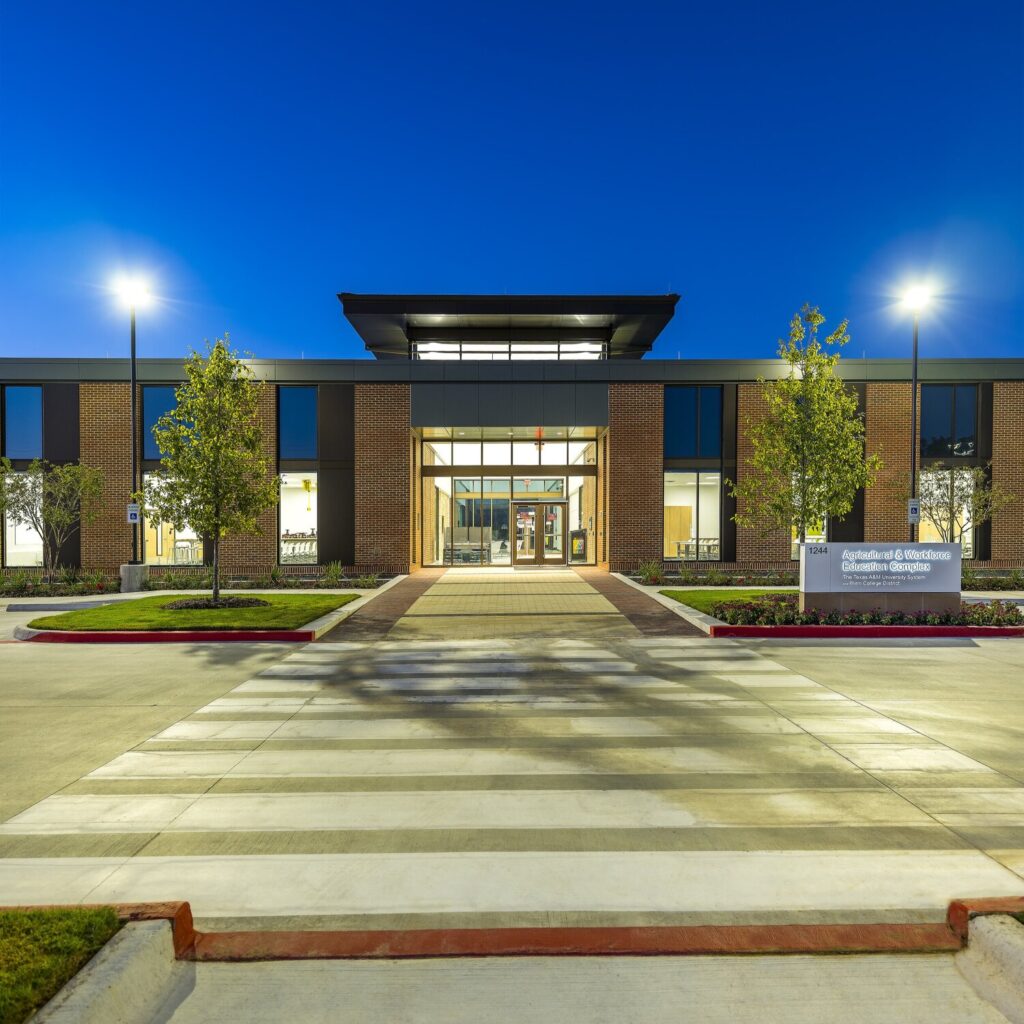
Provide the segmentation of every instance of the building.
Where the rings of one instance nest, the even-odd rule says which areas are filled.
[[[354,360],[256,360],[255,373],[267,383],[262,408],[266,444],[282,480],[279,506],[264,516],[262,535],[229,538],[221,548],[224,567],[234,573],[311,572],[331,561],[363,571],[404,572],[431,565],[596,565],[619,571],[651,559],[698,568],[793,568],[793,540],[787,532],[738,528],[725,480],[741,478],[751,451],[745,425],[762,412],[759,376],[770,379],[784,372],[778,360],[644,359],[674,311],[678,296],[409,296],[343,294],[342,309],[373,358]],[[19,468],[36,456],[55,461],[79,460],[102,469],[106,482],[103,511],[64,552],[63,562],[111,572],[131,557],[131,534],[124,517],[130,482],[129,366],[126,359],[0,359],[2,451]],[[970,532],[968,556],[980,567],[1024,567],[1024,359],[922,360],[918,433],[922,461],[991,466],[992,478],[1019,498],[993,521]],[[911,405],[908,359],[847,360],[841,371],[856,389],[865,419],[868,450],[882,454],[886,469],[844,520],[821,525],[821,536],[836,540],[888,541],[907,535],[905,504],[893,480],[908,472]],[[153,471],[159,458],[149,427],[171,405],[182,365],[174,361],[141,360],[138,451],[142,473]],[[144,523],[142,553],[155,572],[201,566],[207,554],[202,538],[160,523]],[[6,573],[41,563],[40,539],[21,523],[4,524],[1,560]]]

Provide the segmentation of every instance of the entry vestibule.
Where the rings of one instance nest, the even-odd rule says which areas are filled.
[[[515,544],[513,550],[513,565],[564,565],[566,561],[567,509],[565,503],[527,503],[517,502],[513,504],[515,529]]]

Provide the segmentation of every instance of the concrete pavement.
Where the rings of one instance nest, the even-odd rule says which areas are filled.
[[[1022,727],[1018,645],[995,640],[941,646],[765,647],[699,638],[628,637],[602,640],[393,641],[316,643],[273,660],[244,680],[0,826],[0,893],[11,902],[189,899],[203,926],[348,927],[503,926],[518,924],[647,924],[797,920],[941,920],[950,898],[1024,893],[1022,781],[1012,742]],[[978,725],[965,734],[972,751],[987,721],[1001,736],[1002,761],[989,763],[958,747],[955,723],[971,706]],[[931,693],[932,717],[904,705],[915,686]]]

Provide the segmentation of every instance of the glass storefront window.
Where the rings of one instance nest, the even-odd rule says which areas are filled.
[[[154,426],[159,419],[176,408],[175,388],[171,386],[144,386],[142,390],[142,415],[143,435],[142,440],[143,458],[149,460],[160,460],[161,454],[152,431]]]
[[[596,442],[590,441],[570,441],[568,444],[568,464],[573,465],[591,465],[596,464]]]
[[[484,441],[482,459],[483,465],[492,466],[506,466],[511,464],[511,446],[509,442],[494,442]]]
[[[481,491],[481,478],[455,478],[452,526],[450,543],[451,547],[451,564],[479,564],[481,560],[482,532]]]
[[[16,385],[4,387],[3,455],[12,460],[29,460],[42,458],[42,387]]]
[[[445,553],[450,544],[452,481],[446,477],[425,477],[422,482],[423,495],[422,510],[422,523],[423,565],[445,565]]]
[[[820,520],[808,525],[806,532],[806,543],[814,544],[825,543],[827,539],[827,520]],[[791,557],[794,561],[800,558],[800,546],[797,529],[794,525],[791,529]]]
[[[280,477],[280,495],[279,518],[280,528],[279,559],[282,564],[316,564],[318,560],[317,517],[317,473],[301,471],[282,473]]]
[[[481,516],[482,537],[485,564],[506,565],[511,563],[511,551],[509,541],[509,527],[510,483],[509,478],[484,478],[482,483]]]
[[[569,559],[571,563],[581,564],[594,561],[596,549],[596,535],[595,531],[597,482],[596,477],[570,477],[568,481],[568,505]]]
[[[459,442],[457,441],[453,443],[452,465],[459,466],[475,466],[480,465],[481,455],[481,447],[480,442]]]
[[[278,456],[280,460],[316,460],[318,451],[317,434],[317,388],[313,386],[278,386]]]
[[[157,522],[143,516],[142,528],[143,560],[149,565],[202,565],[204,560],[203,540],[187,524],[181,531],[176,531],[172,524]],[[151,487],[155,479],[154,474],[143,474],[144,489]]]
[[[438,441],[424,442],[423,449],[423,464],[428,466],[433,465],[441,465],[448,466],[452,464],[452,447],[450,442]]]
[[[559,500],[564,497],[565,487],[565,478],[546,478],[525,477],[513,479],[513,497],[519,499],[535,498],[541,500],[545,498]]]
[[[664,532],[663,555],[665,559],[689,561],[716,561],[721,559],[721,474],[717,472],[666,472],[664,476]]]

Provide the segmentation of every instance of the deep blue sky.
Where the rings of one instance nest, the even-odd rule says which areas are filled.
[[[140,317],[141,354],[171,356],[227,330],[237,345],[260,356],[351,357],[365,353],[341,315],[336,291],[682,293],[676,317],[654,351],[664,358],[770,355],[793,310],[807,300],[851,321],[850,355],[905,355],[910,327],[890,305],[893,288],[922,274],[941,282],[946,297],[922,329],[925,355],[1024,356],[1024,6],[1017,0],[892,0],[854,4],[741,2],[731,4],[546,2],[225,4],[53,3],[4,4],[0,29],[0,355],[116,355],[125,352],[126,319],[102,289],[118,268],[141,269],[155,281],[164,301]]]

